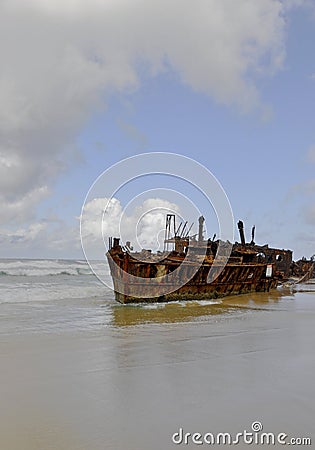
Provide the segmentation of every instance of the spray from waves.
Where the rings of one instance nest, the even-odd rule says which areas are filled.
[[[0,276],[30,276],[34,277],[51,276],[78,276],[91,275],[93,273],[86,261],[74,260],[28,260],[0,260]],[[106,273],[107,273],[109,269],[105,261],[97,262]]]

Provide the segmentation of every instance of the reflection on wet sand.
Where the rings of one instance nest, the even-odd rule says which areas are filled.
[[[48,300],[44,302],[8,303],[2,305],[0,394],[0,450],[171,450],[175,448],[170,437],[182,427],[186,432],[226,432],[235,434],[251,427],[253,420],[259,420],[266,432],[285,433],[291,437],[314,437],[315,360],[314,355],[315,327],[315,291],[292,294],[290,290],[278,289],[271,292],[223,298],[215,303],[211,301],[133,306],[115,304],[112,293],[99,298]]]
[[[112,305],[113,325],[118,326],[127,326],[138,325],[146,323],[166,323],[189,322],[196,320],[202,320],[202,317],[237,314],[245,310],[260,309],[271,309],[272,305],[285,297],[295,297],[289,288],[283,288],[265,292],[253,293],[227,297],[215,300],[191,301],[163,303],[124,305],[116,304]]]

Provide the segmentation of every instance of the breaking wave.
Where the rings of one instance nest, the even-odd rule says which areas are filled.
[[[0,276],[31,276],[35,277],[48,276],[79,276],[92,275],[93,273],[87,262],[83,261],[57,260],[0,260]],[[97,262],[105,271],[107,273],[108,269],[107,262]]]

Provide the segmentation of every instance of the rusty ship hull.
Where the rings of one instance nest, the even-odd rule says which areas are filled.
[[[108,257],[115,293],[115,299],[120,303],[167,302],[172,301],[191,300],[210,299],[253,292],[265,291],[277,287],[277,278],[266,278],[267,263],[247,263],[228,262],[222,270],[219,264],[215,267],[210,263],[204,262],[192,279],[177,288],[175,284],[159,282],[154,276],[157,272],[161,273],[161,266],[165,274],[171,273],[178,267],[180,263],[171,259],[161,262],[140,262],[120,252],[116,253],[112,252]],[[206,282],[211,267],[221,272],[212,282]],[[134,283],[130,283],[129,273],[138,279]],[[189,264],[184,270],[194,270]],[[160,295],[161,290],[168,293]],[[184,277],[190,275],[183,273]]]
[[[246,243],[243,227],[243,222],[239,221],[238,225],[240,233],[241,243],[232,243],[213,239],[203,239],[203,215],[199,219],[199,230],[198,237],[178,232],[179,226],[176,232],[175,215],[167,215],[164,244],[173,246],[173,250],[161,252],[154,254],[149,250],[143,250],[139,252],[133,252],[129,241],[125,246],[121,246],[118,238],[109,238],[109,249],[107,253],[107,257],[113,282],[116,300],[121,303],[162,302],[189,300],[211,299],[231,295],[268,291],[276,287],[280,281],[284,281],[288,278],[292,261],[292,251],[271,248],[267,245],[261,246],[254,244],[254,226],[252,232],[252,239],[251,243]],[[219,251],[221,247],[228,248],[228,256],[222,258]]]

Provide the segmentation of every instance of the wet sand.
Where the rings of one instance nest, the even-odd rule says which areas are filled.
[[[314,446],[315,388],[314,378],[315,370],[314,346],[315,340],[315,292],[303,292],[275,291],[270,293],[232,297],[216,304],[157,305],[148,307],[111,305],[99,305],[104,311],[110,308],[111,320],[97,327],[53,330],[41,326],[29,333],[24,332],[20,323],[18,332],[2,334],[0,345],[1,370],[0,375],[0,448],[6,450],[104,450],[161,450],[177,448],[203,448],[208,446],[174,445],[170,438],[181,426],[185,432],[224,432],[235,433],[251,429],[252,422],[257,420],[262,423],[266,432],[283,432],[292,437],[312,437]],[[248,444],[237,448],[251,448]]]

